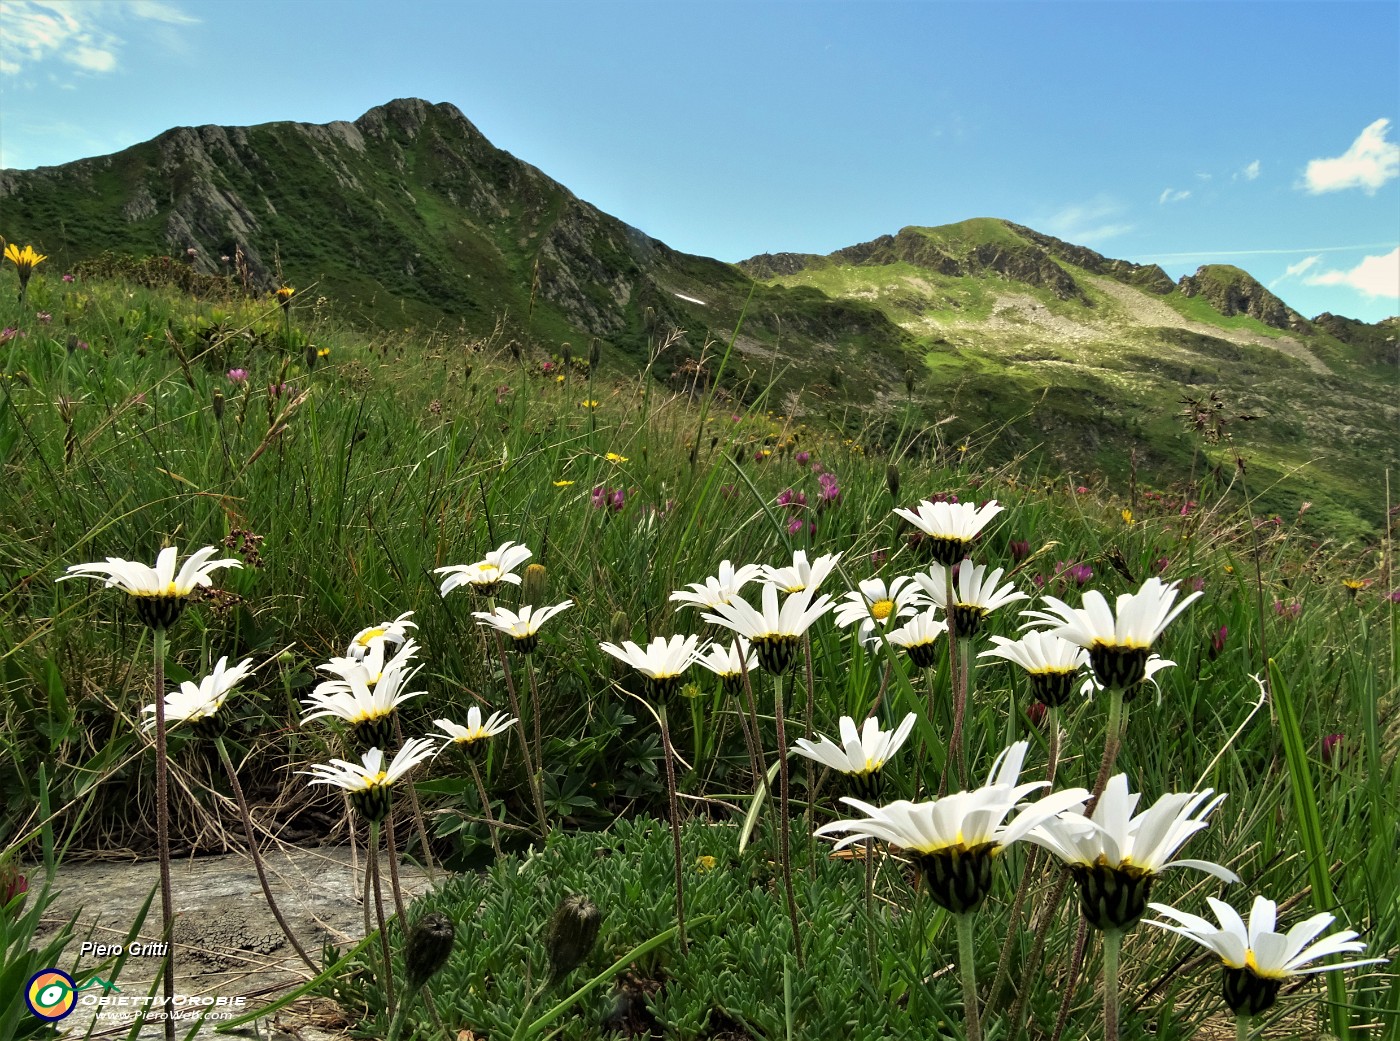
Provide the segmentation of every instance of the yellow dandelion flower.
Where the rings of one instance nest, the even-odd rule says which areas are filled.
[[[597,409],[600,405],[600,401],[596,399],[586,399],[579,402],[579,407],[586,409]]]
[[[317,350],[317,357],[321,359],[328,358],[331,352],[330,347],[322,347]]]
[[[697,871],[701,873],[707,872],[713,870],[717,864],[716,857],[708,855],[697,856],[696,866]]]
[[[609,462],[617,464],[629,462],[629,457],[610,451],[605,454],[604,458]]]
[[[1126,525],[1132,525],[1134,522],[1134,517],[1132,511],[1129,509],[1125,508],[1121,510],[1120,516]]]
[[[575,482],[574,480],[562,479],[553,482],[553,486],[557,488],[562,488],[572,486]]]

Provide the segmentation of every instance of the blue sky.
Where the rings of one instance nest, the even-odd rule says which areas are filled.
[[[1175,278],[1205,263],[1238,263],[1308,317],[1325,310],[1373,321],[1398,312],[1400,275],[1400,3],[915,2],[539,0],[371,3],[353,0],[0,0],[0,165],[27,168],[117,151],[176,125],[348,120],[397,96],[453,102],[495,143],[559,180],[581,197],[679,249],[734,261],[764,251],[826,252],[911,225],[938,225],[977,216],[1005,217],[1113,256],[1161,264]]]

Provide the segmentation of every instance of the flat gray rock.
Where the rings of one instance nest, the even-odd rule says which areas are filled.
[[[185,859],[172,864],[177,1001],[192,1009],[225,998],[224,1008],[243,998],[239,1012],[265,1004],[313,975],[287,942],[266,903],[251,859],[238,854]],[[160,877],[155,861],[65,863],[58,869],[55,888],[60,892],[45,920],[41,940],[59,930],[66,915],[78,914],[73,937],[58,968],[72,972],[80,987],[95,971],[117,986],[122,996],[140,998],[148,994],[161,964],[159,953],[144,954],[147,944],[159,948],[161,926],[158,890],[137,940],[142,953],[128,957],[116,979],[111,979],[112,945],[123,945],[140,909]],[[325,941],[347,948],[364,937],[364,915],[360,898],[365,858],[360,848],[353,881],[349,848],[275,850],[265,854],[265,865],[276,902],[302,945],[317,963]],[[315,1041],[343,1037],[343,1023],[332,1003],[306,998],[257,1025],[263,1038]],[[92,1037],[126,1038],[133,1008],[98,1007],[101,986],[82,992],[77,1010],[61,1023],[66,1036],[82,1037],[98,1017]],[[430,886],[425,874],[416,866],[402,865],[399,871],[406,903]],[[387,917],[394,912],[387,865],[381,856]],[[164,1037],[160,1023],[143,1027],[141,1041]],[[182,1040],[193,1021],[193,1015],[176,1029]],[[204,1026],[197,1037],[215,1038],[211,1025]]]

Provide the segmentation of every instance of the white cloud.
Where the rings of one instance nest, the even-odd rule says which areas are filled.
[[[1099,196],[1089,202],[1067,206],[1040,222],[1047,232],[1072,243],[1084,245],[1092,245],[1134,230],[1135,225],[1121,221],[1124,207],[1110,198]]]
[[[18,77],[25,72],[58,60],[77,70],[88,73],[109,73],[116,69],[124,39],[116,30],[125,22],[140,34],[148,31],[145,23],[156,22],[166,26],[196,24],[198,20],[182,12],[175,4],[158,0],[122,0],[118,2],[97,3],[72,0],[4,0],[4,32],[0,36],[0,76]]]
[[[1342,285],[1350,287],[1369,297],[1381,297],[1400,298],[1400,246],[1385,255],[1366,256],[1356,267],[1346,271],[1333,270],[1307,276],[1303,281],[1309,285],[1333,286]]]
[[[1305,174],[1305,189],[1314,194],[1360,187],[1370,195],[1388,181],[1400,175],[1400,145],[1385,139],[1390,123],[1389,119],[1381,118],[1366,127],[1343,155],[1333,158],[1313,159],[1308,163]]]
[[[1168,187],[1160,195],[1158,201],[1159,205],[1169,203],[1182,201],[1190,197],[1192,193],[1190,190],[1178,190]]]
[[[1306,257],[1302,260],[1294,264],[1288,266],[1283,274],[1269,283],[1269,287],[1273,288],[1282,282],[1300,275],[1320,262],[1322,258],[1320,254],[1315,254]]]
[[[116,67],[116,58],[112,51],[87,45],[79,45],[64,57],[78,67],[95,72],[110,72]]]
[[[1246,181],[1253,181],[1259,177],[1261,170],[1261,162],[1257,159],[1246,165],[1239,173]]]

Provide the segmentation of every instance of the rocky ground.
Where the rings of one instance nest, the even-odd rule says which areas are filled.
[[[245,999],[245,1009],[268,1003],[312,975],[286,940],[266,905],[252,861],[237,855],[198,857],[173,864],[172,879],[175,919],[176,994]],[[69,958],[79,955],[84,945],[124,944],[141,907],[158,883],[159,872],[155,861],[74,863],[60,866],[55,884],[60,894],[43,926],[51,936],[70,915],[78,916],[63,965],[79,983],[96,971],[118,986],[123,995],[146,996],[161,964],[160,957],[128,957],[115,980],[101,970],[104,960],[109,971],[113,962],[92,950],[79,958],[75,972]],[[348,947],[364,935],[364,915],[358,895],[364,864],[362,849],[352,878],[350,851],[346,848],[292,849],[267,853],[268,874],[277,903],[305,949],[317,961],[324,941]],[[315,999],[304,999],[243,1031],[220,1035],[315,1041],[344,1037],[347,1024],[333,1004]],[[62,1023],[66,1036],[126,1038],[131,1025],[108,1014],[94,1023],[100,1010],[80,1002],[78,1009]],[[160,900],[158,892],[138,939],[142,944],[160,941]],[[406,899],[425,890],[430,883],[419,869],[405,865],[400,871]],[[160,1025],[147,1025],[140,1034],[142,1041],[162,1037]],[[204,1025],[197,1037],[214,1038],[212,1024]],[[176,1033],[182,1039],[190,1029],[187,1025]]]

